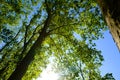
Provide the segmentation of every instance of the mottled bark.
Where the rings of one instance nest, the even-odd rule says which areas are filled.
[[[101,9],[106,22],[108,26],[114,40],[119,50],[120,50],[120,0],[97,0],[99,5]]]

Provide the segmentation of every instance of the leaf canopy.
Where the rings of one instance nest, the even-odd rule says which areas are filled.
[[[42,28],[46,25],[46,21],[49,16],[50,18],[49,23],[47,23],[47,27],[46,31],[47,35],[42,43],[40,48],[35,48],[35,52],[34,61],[31,62],[28,69],[26,74],[24,75],[23,80],[32,80],[33,78],[37,78],[39,75],[49,62],[49,57],[54,56],[55,58],[55,62],[56,66],[53,67],[57,69],[62,72],[62,68],[63,69],[67,72],[67,76],[64,75],[65,77],[74,79],[79,80],[83,78],[84,75],[84,79],[100,79],[101,77],[100,73],[99,68],[102,64],[100,63],[104,60],[102,54],[101,56],[101,51],[98,50],[94,47],[96,46],[93,40],[97,40],[102,37],[102,32],[107,29],[106,28],[105,24],[101,15],[100,9],[94,0],[41,0],[2,0],[0,3],[0,28],[1,32],[0,39],[0,44],[2,45],[0,48],[0,79],[5,80],[7,80],[21,60],[25,57],[38,38],[41,34],[39,33],[44,29]],[[64,70],[63,73],[65,74]]]

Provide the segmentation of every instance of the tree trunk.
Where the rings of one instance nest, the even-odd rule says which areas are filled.
[[[35,51],[39,48],[40,48],[42,43],[44,39],[44,36],[39,36],[39,38],[37,40],[31,48],[30,50],[24,58],[17,66],[15,70],[9,78],[8,80],[21,80],[24,75],[26,72],[29,65],[34,59]]]
[[[102,11],[104,17],[109,29],[116,44],[120,52],[120,0],[97,0],[100,7]]]
[[[22,78],[26,72],[28,68],[28,67],[30,64],[34,59],[34,57],[35,55],[38,49],[38,52],[41,47],[41,45],[44,40],[49,34],[47,33],[47,29],[49,26],[51,19],[52,15],[51,14],[51,8],[50,10],[48,3],[47,5],[47,0],[45,0],[46,8],[46,10],[48,14],[48,16],[44,24],[43,29],[42,27],[40,34],[39,32],[39,36],[29,51],[19,64],[18,64],[16,68],[9,78],[7,79],[10,80],[22,80]]]
[[[41,45],[44,40],[47,36],[48,35],[46,31],[50,21],[50,17],[48,15],[48,18],[47,18],[44,26],[40,33],[39,37],[38,38],[33,45],[27,54],[20,63],[19,63],[14,71],[8,79],[9,80],[21,80],[24,75],[26,72],[28,68],[28,67],[33,60],[34,60],[34,56],[35,56],[37,50],[41,48]]]

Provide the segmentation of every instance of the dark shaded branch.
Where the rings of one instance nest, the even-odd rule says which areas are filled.
[[[19,34],[21,29],[20,29],[13,39],[9,42],[8,42],[0,49],[0,53],[11,43],[14,41],[15,41],[15,40]]]
[[[1,61],[0,59],[0,64],[5,60],[6,56],[11,55],[7,53],[9,52],[10,53],[11,52],[13,48],[9,49],[6,53],[3,54]],[[18,47],[19,50],[16,52],[17,55],[20,51],[21,50],[23,49],[21,48],[19,49]],[[21,41],[15,45],[19,45],[23,40],[22,38]],[[7,61],[6,63],[8,63]]]
[[[82,69],[82,63],[80,61],[80,67],[79,67],[82,78],[82,80],[85,80],[84,75]]]
[[[29,26],[25,26],[25,30],[24,41],[24,46],[25,48],[27,38],[28,30],[30,26],[28,25]]]
[[[22,55],[26,55],[22,53],[27,53],[27,49],[26,51],[28,45],[32,43],[32,40],[37,33],[36,32],[36,31],[39,26],[40,25],[38,25],[33,32],[33,33],[29,40],[25,42],[22,52],[21,51],[19,59],[20,61],[19,62],[23,59],[24,56]],[[18,64],[19,64],[20,63],[18,63]]]
[[[71,24],[65,24],[57,27],[51,30],[50,29],[48,33],[50,33],[56,30],[64,27],[70,25],[68,26],[74,25],[79,23],[73,23]]]
[[[42,27],[40,34],[39,32],[39,36],[35,42],[32,46],[31,48],[26,55],[22,60],[17,66],[15,70],[8,79],[9,80],[21,80],[24,75],[26,72],[28,68],[28,67],[33,60],[34,60],[34,56],[36,55],[36,51],[40,49],[41,47],[42,42],[43,42],[48,35],[46,32],[46,31],[49,26],[51,19],[50,11],[48,9],[48,16],[46,20],[43,29]]]

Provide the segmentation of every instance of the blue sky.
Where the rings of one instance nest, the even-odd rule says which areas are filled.
[[[116,80],[120,80],[120,53],[114,41],[113,40],[113,39],[110,33],[108,32],[110,31],[106,31],[105,33],[104,31],[104,39],[99,39],[97,42],[96,40],[97,48],[98,49],[102,51],[102,54],[105,60],[104,59],[103,64],[100,69],[103,76],[104,75],[107,73],[113,73],[113,75]]]

